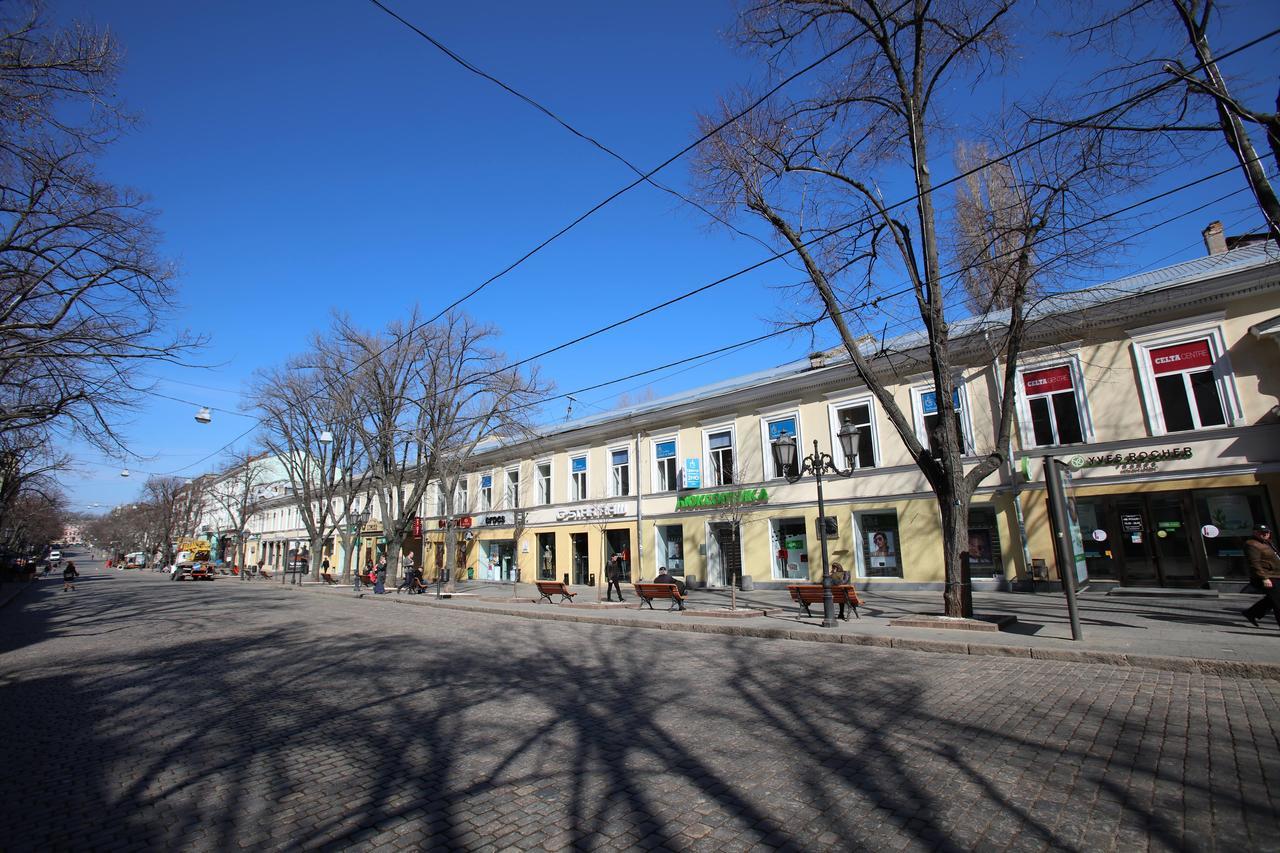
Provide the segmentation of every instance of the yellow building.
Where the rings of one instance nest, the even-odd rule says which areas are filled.
[[[722,586],[744,576],[760,587],[821,577],[816,488],[812,476],[791,484],[775,469],[770,440],[792,435],[804,453],[817,447],[853,476],[823,478],[828,516],[835,518],[829,553],[863,585],[940,589],[943,581],[939,512],[927,484],[870,391],[858,381],[841,350],[796,363],[554,428],[536,440],[481,452],[451,507],[440,493],[426,522],[427,568],[443,564],[442,523],[458,523],[460,564],[477,580],[560,579],[590,584],[611,554],[621,554],[631,579],[651,579],[662,565],[700,584]],[[1090,576],[1097,581],[1198,586],[1239,582],[1244,576],[1241,541],[1255,522],[1274,522],[1280,493],[1280,317],[1280,257],[1271,244],[1257,244],[1044,301],[1034,317],[1018,375],[1013,465],[987,478],[970,511],[970,561],[977,588],[1001,587],[1016,579],[1056,577],[1045,503],[1043,456],[1071,460],[1077,509]],[[976,321],[955,323],[959,369],[956,399],[966,446],[975,456],[991,449],[1001,373]],[[937,403],[927,374],[900,376],[892,392],[924,443]],[[845,459],[834,435],[844,422],[863,427],[852,459]],[[889,350],[909,354],[919,338],[890,341]]]

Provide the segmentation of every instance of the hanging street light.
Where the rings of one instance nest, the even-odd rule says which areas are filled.
[[[854,461],[857,442],[861,428],[846,422],[841,427],[837,435],[847,468],[843,470],[837,467],[831,455],[819,452],[818,441],[813,441],[814,453],[797,461],[797,442],[793,435],[780,436],[771,443],[772,455],[776,465],[790,483],[796,483],[807,473],[812,473],[816,481],[818,504],[818,530],[821,547],[823,580],[823,627],[834,627],[838,624],[835,617],[828,547],[825,507],[822,486],[822,477],[825,473],[847,478],[853,474],[855,469]]]
[[[319,437],[319,442],[323,445],[331,445],[334,439],[332,432],[328,430],[323,430]]]
[[[131,475],[127,468],[120,471],[120,476],[123,478],[127,478]]]
[[[197,422],[203,424],[209,424],[212,419],[211,411],[209,407],[205,406],[200,408],[194,416]]]

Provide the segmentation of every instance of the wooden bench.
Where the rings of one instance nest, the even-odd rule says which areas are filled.
[[[676,584],[637,583],[633,585],[636,595],[641,599],[641,609],[646,604],[653,610],[652,599],[670,599],[672,603],[668,610],[674,609],[685,610],[683,603],[685,596],[681,595]]]
[[[806,616],[813,616],[810,607],[814,604],[821,604],[824,599],[823,586],[819,584],[808,584],[806,585],[789,585],[787,588],[792,600],[800,604]],[[862,604],[853,585],[834,585],[832,589],[833,603],[837,605],[845,604],[852,609],[855,617],[860,618],[857,608]],[[843,618],[848,619],[847,615]]]
[[[551,596],[556,595],[561,595],[561,603],[568,601],[571,603],[576,594],[569,591],[568,586],[564,583],[560,581],[536,581],[536,587],[541,596],[538,603],[545,599],[548,603],[557,603],[552,600]]]

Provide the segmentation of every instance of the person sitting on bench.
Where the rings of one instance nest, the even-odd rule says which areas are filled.
[[[654,583],[663,584],[674,584],[682,598],[687,595],[685,583],[669,574],[667,567],[660,567],[658,576],[655,578]]]

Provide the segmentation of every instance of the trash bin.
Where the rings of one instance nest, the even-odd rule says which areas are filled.
[[[594,573],[589,574],[589,581],[588,585],[594,587],[596,584],[596,577]]]
[[[468,580],[473,580],[475,571],[473,567],[468,567],[466,572]]]
[[[745,592],[754,590],[754,583],[752,577],[744,575],[740,577],[740,590]]]
[[[566,587],[569,585],[570,579],[568,573],[563,573],[563,582]]]
[[[695,575],[690,574],[685,576],[686,586],[689,589],[693,589],[697,588],[698,583]]]

